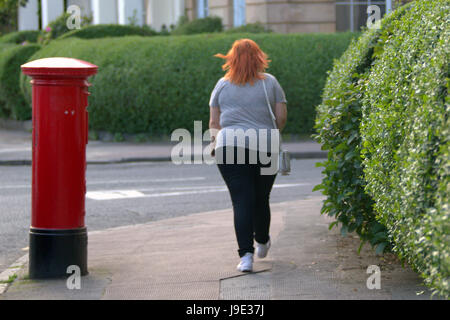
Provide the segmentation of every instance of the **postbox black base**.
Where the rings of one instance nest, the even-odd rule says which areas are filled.
[[[87,229],[83,228],[70,230],[50,230],[31,228],[30,233],[29,258],[29,275],[30,279],[68,278],[74,272],[67,273],[68,266],[79,266],[81,276],[88,275],[87,260]]]

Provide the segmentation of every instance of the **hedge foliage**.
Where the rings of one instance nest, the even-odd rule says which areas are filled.
[[[203,33],[221,32],[223,29],[222,19],[220,17],[216,17],[210,16],[212,17],[207,17],[199,19],[195,19],[190,21],[182,19],[181,18],[178,24],[172,32],[173,35],[189,35]]]
[[[320,101],[321,92],[325,82],[327,70],[331,68],[333,60],[343,53],[356,33],[344,33],[342,34],[294,34],[290,35],[272,34],[212,34],[188,36],[154,37],[131,37],[85,40],[73,38],[53,41],[33,56],[30,60],[54,56],[62,56],[78,58],[91,62],[99,66],[99,74],[91,79],[93,84],[90,100],[90,116],[92,129],[108,131],[115,133],[146,133],[156,135],[170,134],[177,128],[193,129],[193,120],[201,120],[206,125],[209,119],[209,100],[212,89],[223,74],[221,67],[224,61],[213,56],[217,53],[226,53],[235,40],[245,37],[253,38],[269,55],[272,61],[269,71],[276,76],[285,90],[289,101],[290,116],[286,129],[286,133],[311,133],[315,115],[315,107]],[[30,95],[28,80],[23,79],[24,90]]]
[[[71,13],[64,12],[64,13],[51,22],[44,29],[41,33],[38,39],[38,43],[43,45],[47,45],[51,40],[58,38],[71,31],[68,27],[67,23],[71,16]],[[83,17],[80,22],[80,27],[84,27],[90,23],[86,17]]]
[[[31,118],[31,108],[29,102],[27,102],[20,88],[20,83],[21,71],[20,66],[26,62],[30,57],[40,49],[40,45],[35,44],[29,45],[0,45],[0,116],[3,117],[19,120],[27,120]]]
[[[59,39],[71,38],[74,37],[84,39],[90,39],[110,37],[120,37],[133,35],[148,36],[153,36],[158,33],[150,28],[128,25],[106,24],[101,24],[99,25],[92,25],[86,26],[80,29],[71,31],[66,33],[59,37]]]
[[[236,27],[231,28],[226,30],[225,33],[265,33],[272,32],[272,30],[260,23],[250,23],[252,24],[247,24],[242,26]]]
[[[318,142],[322,144],[322,149],[328,151],[328,159],[319,165],[324,167],[322,184],[316,186],[313,190],[320,190],[328,197],[324,202],[321,212],[335,218],[335,222],[330,225],[330,229],[341,224],[341,232],[344,236],[349,232],[355,232],[361,237],[361,247],[367,240],[374,246],[379,246],[383,251],[386,247],[387,239],[386,228],[377,221],[372,209],[373,201],[364,191],[365,182],[362,178],[362,161],[360,156],[361,142],[359,131],[361,116],[361,96],[359,88],[361,84],[360,79],[369,69],[374,46],[377,38],[377,32],[366,32],[357,42],[353,42],[343,56],[335,65],[327,81],[324,92],[322,104],[317,107],[318,114],[315,127],[318,133],[315,137]]]
[[[50,30],[50,37],[51,39],[55,39],[70,31],[70,30],[67,26],[67,20],[72,16],[68,13],[64,13],[61,15],[53,21],[49,23],[49,25],[44,29],[49,28]]]
[[[34,30],[36,31],[22,31],[12,32],[0,37],[0,43],[22,44],[23,42],[36,43],[37,43],[39,35],[40,35],[40,31]]]
[[[423,274],[428,284],[444,295],[450,296],[450,247],[449,174],[450,170],[449,145],[450,141],[449,128],[448,80],[449,70],[450,3],[446,1],[416,1],[406,16],[394,22],[393,33],[382,38],[385,44],[372,69],[365,90],[361,131],[363,140],[364,172],[367,183],[366,189],[375,201],[375,208],[381,222],[387,226],[394,251]]]
[[[342,223],[344,232],[355,230],[359,233],[363,242],[367,240],[377,245],[377,251],[382,252],[388,244],[401,258],[422,274],[427,284],[444,297],[450,297],[450,261],[449,162],[448,78],[449,56],[449,30],[450,6],[448,1],[437,0],[414,1],[384,18],[380,29],[367,31],[358,41],[353,43],[335,66],[328,79],[322,104],[318,108],[316,127],[318,132],[317,139],[330,153],[325,165],[323,183],[315,188],[322,189],[327,198],[322,211],[338,218],[335,223]]]
[[[357,41],[353,41],[345,53],[335,64],[329,75],[324,91],[322,103],[317,107],[317,115],[315,128],[318,134],[314,136],[318,142],[322,144],[322,149],[328,151],[328,157],[327,161],[317,164],[324,167],[324,177],[321,185],[316,186],[314,190],[321,190],[327,197],[323,205],[321,212],[337,219],[329,227],[341,225],[341,234],[345,235],[349,232],[356,232],[361,240],[361,247],[367,242],[376,247],[376,252],[381,253],[390,248],[386,227],[377,221],[373,208],[374,201],[365,191],[361,154],[362,144],[360,132],[360,126],[362,115],[362,104],[364,81],[369,73],[376,54],[384,44],[380,39],[380,34],[389,34],[394,21],[407,9],[406,5],[392,15],[382,21],[382,28],[366,31]]]

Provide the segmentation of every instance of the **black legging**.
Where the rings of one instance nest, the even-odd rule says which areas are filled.
[[[250,152],[255,152],[244,149],[246,158],[245,164],[237,164],[238,147],[232,148],[234,153],[234,162],[230,164],[226,160],[226,147],[217,150],[216,155],[219,170],[229,190],[233,206],[235,231],[239,248],[238,253],[241,258],[247,253],[254,253],[253,241],[264,244],[270,240],[269,233],[271,217],[269,199],[276,175],[261,175],[260,172],[261,167],[269,167],[270,163],[266,165],[261,164],[259,155],[257,155],[257,164],[252,164],[248,161]]]

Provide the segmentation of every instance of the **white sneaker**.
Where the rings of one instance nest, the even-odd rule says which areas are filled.
[[[251,253],[246,253],[241,259],[241,260],[238,266],[237,265],[237,270],[241,272],[252,272],[253,268],[253,254]]]
[[[258,258],[262,258],[261,259],[266,257],[271,246],[271,242],[269,238],[269,241],[265,244],[261,244],[257,242],[256,243],[256,254]]]

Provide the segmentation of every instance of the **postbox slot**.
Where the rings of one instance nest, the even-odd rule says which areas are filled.
[[[89,142],[89,113],[88,108],[89,104],[88,102],[88,98],[91,94],[88,89],[92,85],[88,83],[86,83],[86,84],[82,89],[82,91],[84,95],[84,104],[86,109],[85,110],[86,115],[85,126],[86,124],[85,132],[86,146]]]
[[[89,113],[86,109],[86,130],[85,134],[86,138],[86,146],[89,142]]]

